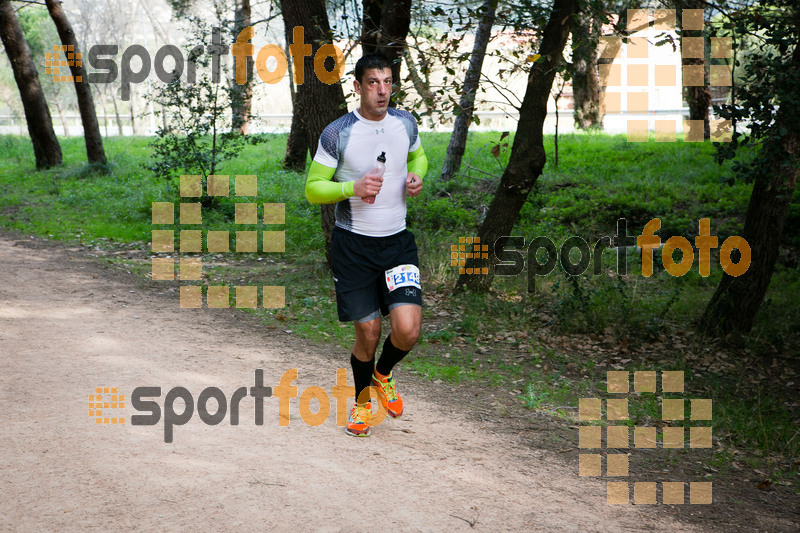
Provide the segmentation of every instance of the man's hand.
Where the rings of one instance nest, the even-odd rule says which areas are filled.
[[[407,193],[411,196],[416,196],[420,194],[423,186],[421,178],[416,174],[412,172],[408,172],[406,180],[406,187]]]
[[[371,176],[368,174],[363,177],[354,183],[354,196],[360,197],[365,202],[371,204],[375,202],[375,196],[379,193],[382,186],[383,178],[379,177]]]

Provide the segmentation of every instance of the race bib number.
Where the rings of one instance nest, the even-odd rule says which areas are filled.
[[[418,266],[407,264],[409,265],[401,265],[386,271],[385,276],[387,287],[390,292],[401,287],[415,287],[421,290],[420,275]]]

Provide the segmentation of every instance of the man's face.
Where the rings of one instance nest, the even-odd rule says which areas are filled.
[[[379,120],[383,118],[387,111],[392,91],[392,73],[390,68],[382,69],[367,69],[364,73],[361,83],[354,81],[355,92],[361,96],[361,104],[360,111],[363,117],[372,120]]]

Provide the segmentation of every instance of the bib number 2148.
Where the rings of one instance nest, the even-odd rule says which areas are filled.
[[[401,287],[415,287],[421,290],[420,275],[419,269],[416,265],[401,265],[386,271],[385,276],[387,287],[390,292]]]

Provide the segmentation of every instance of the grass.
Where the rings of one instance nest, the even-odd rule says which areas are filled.
[[[536,292],[529,292],[527,274],[496,278],[491,294],[450,294],[458,273],[450,265],[450,247],[460,236],[475,236],[510,153],[505,147],[496,159],[491,152],[501,133],[470,133],[463,173],[444,184],[438,178],[449,138],[447,134],[421,134],[430,163],[424,194],[408,202],[408,224],[417,236],[426,290],[423,339],[406,360],[405,367],[430,379],[455,384],[469,382],[512,392],[521,406],[556,414],[556,408],[577,404],[577,398],[602,395],[606,369],[685,369],[688,391],[714,398],[714,430],[723,446],[791,457],[800,454],[796,407],[787,390],[769,386],[773,373],[756,383],[741,382],[742,358],[755,373],[766,356],[786,359],[797,342],[796,324],[800,322],[800,270],[790,260],[779,263],[753,333],[734,351],[692,339],[690,333],[721,277],[721,268],[712,254],[711,277],[700,277],[696,263],[687,275],[675,278],[664,271],[657,253],[655,275],[644,279],[638,255],[627,254],[628,273],[618,273],[613,252],[602,253],[600,275],[567,276],[560,268],[535,279]],[[558,248],[570,236],[579,236],[592,246],[599,238],[615,235],[618,218],[626,218],[629,235],[637,235],[648,220],[660,217],[662,241],[671,235],[695,236],[699,218],[710,218],[712,233],[723,239],[740,232],[751,188],[747,184],[721,185],[730,168],[713,163],[713,146],[702,143],[628,143],[623,135],[560,135],[559,168],[548,164],[523,208],[513,233],[528,241],[546,235]],[[149,161],[148,138],[105,138],[111,172],[104,175],[86,164],[82,138],[61,139],[65,165],[46,171],[33,171],[31,143],[25,138],[0,135],[0,225],[36,235],[106,249],[123,246],[144,251],[145,258],[128,260],[125,269],[148,276],[152,201],[179,202],[175,187],[156,180],[146,168]],[[286,253],[281,254],[204,255],[204,281],[208,284],[285,285],[288,303],[284,309],[254,311],[271,327],[350,350],[352,328],[338,323],[332,282],[325,268],[318,209],[304,200],[304,176],[280,168],[287,136],[274,134],[263,144],[246,146],[237,158],[224,164],[218,173],[258,175],[258,202],[286,203]],[[203,229],[235,231],[233,204],[242,198],[222,198],[217,209],[204,211]],[[631,403],[631,425],[659,419],[659,402],[643,395]],[[784,245],[789,251],[800,244],[800,212],[793,205],[784,232]],[[797,479],[796,469],[776,464],[775,475]],[[552,136],[545,145],[549,158],[553,153]],[[561,410],[558,416],[571,416],[575,411]],[[724,449],[716,460],[725,461]]]

